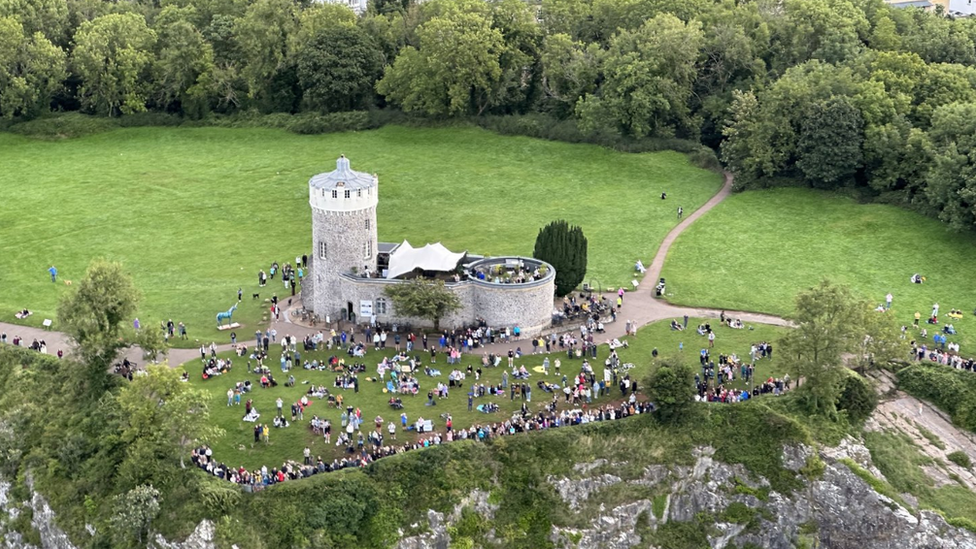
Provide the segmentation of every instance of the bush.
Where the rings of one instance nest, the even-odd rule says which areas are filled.
[[[938,365],[924,364],[916,364],[897,371],[898,387],[918,398],[929,401],[952,417],[953,423],[971,431],[976,431],[976,376],[969,372]]]
[[[312,114],[294,116],[288,123],[286,127],[289,131],[300,134],[320,134],[347,131],[356,131],[370,129],[371,127],[369,114],[364,111],[356,111],[352,112],[342,112],[323,115]]]
[[[121,127],[146,127],[150,126],[157,127],[172,127],[181,125],[183,121],[181,117],[171,114],[156,112],[144,112],[123,116],[117,119]]]
[[[669,364],[665,363],[656,368],[644,383],[648,397],[655,406],[654,416],[662,423],[669,424],[675,424],[683,422],[689,419],[690,413],[696,405],[694,399],[695,395],[694,374],[691,368],[681,363]]]
[[[120,127],[119,119],[85,115],[77,112],[55,114],[29,121],[14,124],[9,128],[12,132],[29,137],[41,139],[62,139],[80,137],[112,130]]]
[[[970,457],[965,453],[961,451],[955,451],[947,454],[946,458],[953,463],[959,466],[967,469],[971,469],[972,463]]]
[[[847,412],[850,419],[856,422],[860,422],[866,420],[876,408],[878,400],[876,393],[868,380],[849,370],[843,383],[843,388],[837,403],[838,410],[843,410]]]
[[[963,517],[954,517],[950,518],[947,518],[946,521],[949,525],[956,527],[963,528],[972,532],[976,533],[976,521]]]

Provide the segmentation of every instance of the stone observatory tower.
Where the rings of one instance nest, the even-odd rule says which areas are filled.
[[[377,238],[376,209],[378,201],[378,181],[377,176],[351,170],[349,159],[343,155],[337,159],[335,171],[314,175],[309,182],[309,200],[312,211],[312,245],[311,292],[302,291],[305,305],[324,319],[328,314],[334,321],[344,317],[350,308],[345,299],[342,280],[374,273],[377,267]]]

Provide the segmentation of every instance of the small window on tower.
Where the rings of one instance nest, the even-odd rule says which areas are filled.
[[[365,221],[365,226],[366,230],[369,230],[370,228],[370,220],[368,217]]]
[[[348,199],[351,198],[351,191],[349,190],[345,190],[344,193],[344,198]]]
[[[357,197],[360,198],[362,197],[362,190],[357,190]]]
[[[322,241],[320,241],[319,246],[319,256],[321,259],[325,259],[327,255],[327,246],[326,242]]]
[[[371,240],[367,240],[364,246],[364,255],[367,259],[371,257],[372,250],[371,245]]]
[[[336,190],[332,190],[332,198],[334,199],[338,198],[338,191]]]

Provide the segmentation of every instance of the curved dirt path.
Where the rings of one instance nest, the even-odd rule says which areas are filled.
[[[627,292],[624,299],[624,304],[617,316],[617,322],[606,325],[606,333],[600,336],[606,340],[624,338],[626,321],[634,322],[638,328],[653,322],[670,319],[683,320],[683,316],[703,318],[719,318],[722,311],[715,309],[670,305],[666,300],[654,298],[654,286],[659,278],[669,250],[679,235],[701,217],[732,194],[733,175],[724,171],[724,183],[720,190],[701,207],[687,216],[665,236],[644,276],[644,282],[637,291]],[[46,341],[48,353],[55,354],[61,348],[67,353],[70,347],[67,337],[61,332],[0,322],[0,332],[6,332],[8,343],[16,334],[26,340],[25,345],[29,345],[34,338]],[[290,310],[282,310],[282,320],[271,322],[270,328],[275,328],[279,336],[293,335],[301,339],[322,329],[303,326],[289,321]],[[789,321],[780,317],[750,312],[725,310],[726,316],[740,319],[745,323],[758,323],[782,326],[793,326]],[[190,361],[200,356],[199,349],[170,348],[167,361],[172,365],[179,365]],[[481,348],[480,352],[503,353],[515,346],[531,347],[530,339],[510,344],[495,343]],[[238,332],[238,341],[251,346],[254,342],[254,334],[249,327],[242,327]],[[141,350],[135,347],[125,354],[130,360],[143,362]],[[233,349],[228,342],[216,346],[219,353]],[[615,301],[616,294],[607,294],[608,299]],[[558,331],[563,332],[575,329],[568,327]],[[211,341],[200,341],[208,347]],[[293,305],[292,309],[299,307],[300,302]]]

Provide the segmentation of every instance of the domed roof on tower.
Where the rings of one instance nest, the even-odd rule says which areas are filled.
[[[351,169],[349,159],[342,155],[336,161],[336,170],[329,172],[319,174],[312,177],[309,182],[310,187],[317,189],[331,190],[336,189],[358,190],[376,186],[377,182],[377,178],[373,175],[367,173],[354,171]]]

